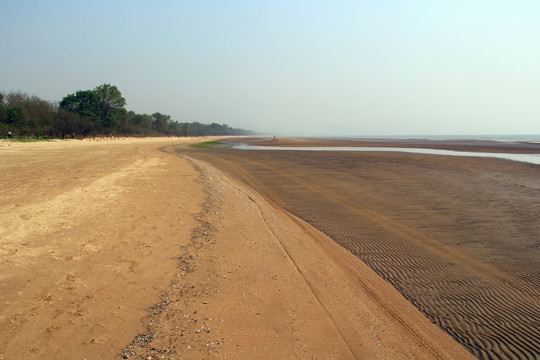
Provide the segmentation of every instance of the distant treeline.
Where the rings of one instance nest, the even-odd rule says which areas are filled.
[[[91,90],[81,90],[66,96],[58,103],[45,100],[20,92],[0,93],[0,137],[7,137],[9,130],[16,136],[49,137],[83,137],[103,135],[148,136],[199,136],[222,135],[244,135],[253,134],[252,131],[232,128],[225,124],[203,124],[196,122],[184,123],[173,120],[170,116],[158,112],[151,114],[138,114],[125,108],[126,101],[122,96],[117,87],[109,84],[104,84]]]

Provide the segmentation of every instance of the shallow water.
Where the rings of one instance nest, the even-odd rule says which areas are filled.
[[[291,147],[269,146],[253,146],[244,144],[241,144],[233,146],[234,149],[245,150],[271,150],[306,151],[345,151],[368,152],[403,152],[423,154],[437,155],[458,156],[477,157],[496,158],[514,161],[525,162],[540,165],[540,154],[520,154],[498,153],[473,152],[457,151],[433,149],[417,148],[383,147]]]

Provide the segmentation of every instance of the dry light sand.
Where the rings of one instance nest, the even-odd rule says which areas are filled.
[[[234,359],[466,359],[472,356],[429,321],[390,286],[358,259],[311,226],[281,209],[250,188],[231,178],[207,163],[175,154],[171,145],[202,140],[188,139],[148,139],[144,140],[70,141],[27,143],[0,142],[1,205],[0,214],[0,359],[92,359],[137,358],[194,359],[209,358]]]

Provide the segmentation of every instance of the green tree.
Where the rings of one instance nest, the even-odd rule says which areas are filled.
[[[152,126],[153,120],[152,116],[151,116],[147,114],[136,114],[131,120],[131,124],[134,128],[137,133],[141,134],[150,135],[152,132]]]
[[[2,93],[0,93],[0,123],[2,123],[6,122],[6,110],[7,112],[6,106],[4,102],[4,94]]]
[[[152,114],[153,124],[153,128],[159,133],[166,134],[170,134],[169,131],[169,125],[171,122],[171,118],[169,115],[165,115],[158,112]]]
[[[99,119],[98,112],[98,96],[94,91],[90,90],[86,90],[82,91],[78,91],[74,94],[68,95],[61,100],[58,107],[62,110],[78,114],[79,115],[84,118],[95,120]]]
[[[49,126],[53,121],[57,113],[57,108],[56,104],[40,98],[36,96],[31,96],[26,93],[19,92],[10,92],[5,95],[7,106],[4,118],[4,122],[9,122],[14,129],[23,134],[43,135],[42,128]]]
[[[121,93],[116,86],[108,84],[104,84],[97,87],[93,90],[97,97],[98,110],[98,114],[100,119],[104,124],[108,122],[110,128],[113,124],[113,120],[116,110],[123,109],[127,101],[122,97]]]
[[[117,87],[109,84],[103,84],[91,90],[80,90],[63,98],[59,105],[60,109],[78,114],[82,117],[100,121],[102,125],[111,128],[122,116],[126,115],[124,107],[126,102]]]
[[[21,108],[17,106],[12,106],[7,108],[7,112],[6,121],[9,124],[20,125],[23,121],[23,114]]]
[[[151,115],[134,113],[125,109],[126,100],[122,96],[117,87],[109,84],[103,84],[91,90],[80,90],[63,98],[58,104],[19,92],[0,93],[0,133],[5,134],[9,128],[17,134],[38,136],[45,135],[58,136],[73,133],[84,136],[102,134],[106,132],[121,134],[143,134],[148,136],[161,135],[194,136],[246,134],[251,133],[244,130],[231,128],[227,125],[215,123],[208,125],[196,122],[190,123],[180,123],[172,120],[171,116],[156,112]]]

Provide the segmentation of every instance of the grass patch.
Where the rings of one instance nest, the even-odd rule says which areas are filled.
[[[539,191],[540,191],[540,188],[533,188],[528,186],[524,184],[517,184],[515,185],[519,185],[520,188],[525,188],[534,190]]]
[[[214,140],[216,141],[211,141],[200,143],[195,144],[191,144],[190,147],[195,148],[214,148],[221,144],[222,143],[218,140]]]
[[[60,139],[56,139],[41,137],[17,137],[9,138],[4,138],[0,139],[5,142],[36,142],[49,141],[58,140]]]

